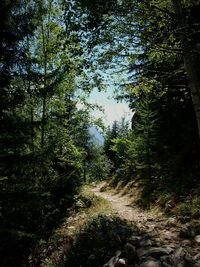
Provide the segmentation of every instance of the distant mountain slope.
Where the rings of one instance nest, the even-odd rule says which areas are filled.
[[[103,145],[104,143],[104,139],[103,135],[99,132],[97,128],[93,126],[94,127],[90,127],[89,130],[91,136],[94,140],[95,143],[99,145]]]

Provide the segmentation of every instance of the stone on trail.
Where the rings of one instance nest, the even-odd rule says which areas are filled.
[[[196,237],[194,238],[196,242],[200,244],[200,235],[196,235],[198,236],[194,236]]]
[[[127,259],[129,263],[131,263],[135,262],[137,254],[136,253],[136,247],[129,243],[126,243],[125,247],[124,245],[124,252],[125,256]]]
[[[128,243],[129,243],[135,246],[139,246],[140,244],[141,237],[139,236],[134,235],[132,236],[128,239]]]
[[[119,256],[121,255],[121,251],[120,250],[116,252],[116,256],[112,257],[107,263],[102,266],[104,267],[115,267],[119,260]]]
[[[141,240],[140,243],[140,247],[147,247],[152,246],[152,241],[149,239],[145,238]]]
[[[162,267],[171,267],[172,265],[171,255],[164,255],[166,256],[162,256],[160,259],[161,263],[162,263]]]
[[[183,257],[185,256],[185,252],[183,248],[184,247],[180,247],[177,249],[176,250],[174,253],[174,256],[178,258]]]
[[[164,255],[169,255],[172,251],[171,249],[158,247],[143,247],[139,249],[138,248],[137,253],[138,257],[141,258],[151,256],[157,259]]]
[[[178,266],[178,265],[182,260],[185,256],[186,253],[185,252],[183,248],[181,247],[179,247],[179,249],[178,247],[172,256],[172,261],[174,266]]]
[[[189,237],[189,239],[193,237],[194,237],[194,231],[191,226],[190,224],[187,224],[180,230],[179,237],[188,239]]]
[[[140,267],[160,267],[161,265],[159,261],[153,260],[148,260],[146,261],[141,264],[140,263]]]
[[[199,253],[195,255],[193,259],[196,261],[200,260],[200,253]]]
[[[167,227],[171,227],[176,226],[176,222],[177,224],[176,219],[175,217],[171,217],[169,218],[168,218],[165,224]]]
[[[111,258],[107,263],[102,266],[104,267],[115,267],[115,266],[119,259],[119,257],[115,256]]]
[[[116,267],[127,267],[126,260],[122,258],[120,259],[119,259],[115,266]]]

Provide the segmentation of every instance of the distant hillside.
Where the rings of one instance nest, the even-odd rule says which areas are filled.
[[[91,136],[98,145],[103,145],[104,143],[104,138],[102,134],[100,133],[96,127],[90,127],[89,131]]]

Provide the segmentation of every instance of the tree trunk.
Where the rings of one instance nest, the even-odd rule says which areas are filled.
[[[191,90],[191,94],[197,121],[198,130],[199,138],[200,136],[200,75],[197,62],[196,63],[195,55],[191,55],[185,54],[184,57],[184,63],[185,67],[189,80],[189,86]]]
[[[189,81],[189,85],[191,92],[192,99],[194,107],[197,122],[199,138],[200,138],[200,78],[199,67],[200,63],[198,51],[199,44],[194,42],[193,40],[188,40],[189,33],[189,26],[186,20],[187,20],[185,14],[184,14],[182,5],[180,0],[172,0],[176,17],[177,19],[177,29],[180,29],[180,35],[179,33],[181,45],[183,49],[183,55],[184,65]]]
[[[31,108],[31,139],[32,153],[34,150],[34,110],[32,106]]]
[[[46,41],[44,30],[44,27],[42,23],[42,43],[43,47],[44,65],[44,88],[43,95],[42,112],[42,118],[41,135],[41,147],[43,147],[44,146],[45,132],[46,109],[46,101],[47,95],[46,95],[47,77],[47,57],[46,44],[45,40]]]
[[[41,135],[41,145],[43,148],[44,144],[45,130],[46,111],[46,95],[43,96],[42,112],[42,120]]]

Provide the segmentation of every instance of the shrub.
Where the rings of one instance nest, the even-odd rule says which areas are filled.
[[[67,259],[64,266],[72,267],[96,267],[101,266],[112,257],[113,254],[117,251],[128,236],[130,236],[133,230],[131,228],[126,222],[117,217],[109,217],[105,215],[99,215],[91,220],[77,235],[73,246],[69,252],[66,256]]]

